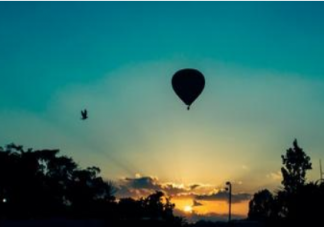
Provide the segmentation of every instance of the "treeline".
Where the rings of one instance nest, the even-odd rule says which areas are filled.
[[[281,155],[283,165],[281,169],[282,177],[282,188],[273,193],[266,189],[260,191],[255,194],[249,205],[248,219],[258,221],[268,226],[287,226],[303,224],[307,226],[320,226],[323,219],[324,211],[324,183],[319,180],[315,182],[306,182],[306,172],[312,169],[312,164],[310,158],[297,143],[297,139],[293,143],[293,147],[288,149],[285,155]]]
[[[174,205],[164,193],[158,191],[144,198],[136,200],[132,198],[125,198],[118,200],[114,197],[116,190],[112,182],[106,181],[100,176],[100,169],[96,167],[90,167],[83,169],[76,164],[71,157],[58,156],[59,150],[38,150],[28,149],[12,144],[0,148],[0,220],[15,220],[60,218],[69,219],[96,219],[105,220],[108,226],[152,226],[156,227],[207,226],[288,226],[302,223],[312,226],[318,226],[324,213],[324,183],[320,181],[312,182],[307,182],[306,177],[307,171],[313,168],[310,158],[298,144],[295,139],[292,147],[287,150],[285,155],[282,155],[282,187],[273,193],[266,189],[256,192],[249,204],[248,219],[240,222],[224,223],[200,222],[188,225],[184,219],[173,215]]]
[[[83,169],[78,166],[71,157],[62,156],[58,156],[59,150],[41,150],[25,149],[21,146],[11,144],[4,147],[0,147],[0,219],[4,220],[33,219],[63,218],[80,219],[98,219],[105,220],[110,223],[133,222],[131,223],[141,222],[154,223],[158,226],[182,226],[185,224],[184,220],[173,215],[174,204],[161,192],[157,192],[145,198],[135,200],[131,198],[127,198],[117,201],[114,195],[116,190],[112,182],[108,182],[99,176],[100,170],[98,167],[90,167]]]

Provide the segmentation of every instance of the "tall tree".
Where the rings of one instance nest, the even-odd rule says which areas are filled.
[[[296,191],[298,187],[304,185],[306,180],[306,171],[312,169],[312,165],[310,161],[310,157],[306,155],[306,154],[301,147],[300,148],[296,139],[295,139],[293,143],[293,147],[288,149],[286,152],[286,154],[281,156],[282,158],[282,162],[284,166],[281,169],[283,179],[282,183],[286,191],[290,193]]]

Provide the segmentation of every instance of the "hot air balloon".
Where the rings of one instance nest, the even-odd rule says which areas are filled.
[[[189,110],[191,105],[195,100],[201,93],[203,90],[205,85],[205,81],[204,77],[202,73],[195,69],[181,69],[174,74],[172,78],[172,86],[175,92],[180,99],[187,105],[187,109]]]

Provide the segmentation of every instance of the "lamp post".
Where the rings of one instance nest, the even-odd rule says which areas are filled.
[[[226,185],[229,187],[225,188],[229,191],[229,207],[228,222],[232,221],[231,220],[231,207],[232,193],[232,186],[231,182],[227,181],[229,182],[226,182]]]

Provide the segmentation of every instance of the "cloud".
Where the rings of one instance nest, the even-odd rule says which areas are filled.
[[[169,183],[168,183],[164,185],[161,185],[162,190],[168,195],[172,196],[176,196],[182,193],[186,193],[190,190],[189,189],[184,187],[184,185],[180,184],[180,185]]]
[[[197,184],[194,184],[190,186],[190,189],[193,190],[199,187],[201,185]]]
[[[138,178],[125,178],[125,180],[130,188],[139,189],[144,189],[159,190],[160,188],[160,186],[158,184],[158,179],[153,177],[142,177]]]
[[[160,191],[164,192],[167,196],[181,198],[191,198],[195,199],[196,197],[202,200],[204,200],[200,198],[207,198],[206,200],[210,200],[212,199],[207,197],[211,195],[216,195],[216,197],[223,196],[225,201],[228,195],[225,191],[223,194],[214,188],[216,187],[208,184],[193,183],[191,184],[186,184],[170,182],[161,182],[157,177],[151,176],[141,176],[140,174],[136,174],[135,177],[126,177],[119,180],[116,185],[117,189],[117,197],[121,198],[124,197],[136,197],[134,198],[144,197],[156,191]],[[194,205],[199,206],[198,201],[194,200]],[[238,198],[234,198],[234,202],[235,201],[242,197],[241,193]]]
[[[219,192],[206,195],[198,195],[194,198],[198,200],[213,201],[223,201],[228,202],[229,198],[229,195],[227,191],[219,191]],[[240,193],[236,194],[232,194],[232,203],[237,203],[248,200],[252,197],[251,194],[245,193]]]
[[[142,176],[137,173],[135,177],[126,177],[120,180],[117,184],[117,189],[118,189],[116,194],[117,198],[124,198],[129,197],[138,198],[145,197],[157,191],[161,191],[165,193],[165,195],[169,196],[174,199],[192,199],[192,206],[197,207],[204,206],[204,202],[203,204],[202,201],[219,201],[228,202],[228,191],[218,190],[213,186],[196,183],[194,184],[179,184],[171,182],[161,182],[157,177],[149,176]],[[239,203],[251,199],[251,194],[245,193],[239,193],[237,194],[232,194],[232,203]]]
[[[141,176],[138,174],[136,174],[135,178],[133,178],[127,177],[120,180],[117,184],[117,197],[136,197],[134,198],[144,197],[154,192],[155,191],[159,191],[161,190],[161,186],[158,181],[158,177],[145,176]]]
[[[117,186],[118,190],[118,197],[141,197],[146,196],[156,191],[162,191],[168,196],[177,196],[183,194],[189,193],[199,186],[198,184],[194,184],[195,187],[190,186],[186,186],[183,184],[178,184],[169,182],[165,183],[160,182],[157,177],[149,176],[143,176],[136,174],[135,178],[127,177],[119,181]]]

